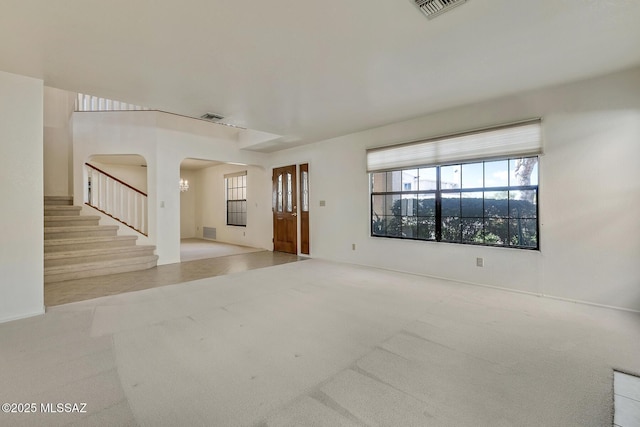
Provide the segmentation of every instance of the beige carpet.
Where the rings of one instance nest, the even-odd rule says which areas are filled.
[[[613,397],[613,369],[640,373],[640,315],[374,269],[310,260],[55,307],[43,316],[0,325],[0,402],[87,402],[87,414],[0,414],[0,425],[64,425],[221,426],[611,426]]]
[[[181,239],[181,262],[197,260],[220,257],[224,256],[262,251],[265,249],[256,248],[245,246],[235,245],[207,240],[194,238],[189,238],[187,239]]]

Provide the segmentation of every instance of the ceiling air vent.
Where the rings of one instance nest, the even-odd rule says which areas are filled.
[[[208,113],[206,113],[200,117],[201,119],[215,122],[223,119],[225,117],[224,116],[217,114],[206,112]]]
[[[449,10],[466,2],[468,0],[415,0],[416,4],[425,15],[430,19],[432,19]]]

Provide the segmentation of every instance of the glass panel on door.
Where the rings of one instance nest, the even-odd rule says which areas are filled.
[[[287,196],[286,203],[286,208],[287,212],[293,212],[292,188],[292,175],[291,173],[287,173],[286,192]]]
[[[303,170],[302,175],[302,211],[304,212],[308,212],[309,210],[309,200],[308,177],[308,172]]]
[[[277,212],[283,212],[283,176],[284,175],[280,174],[277,179],[278,180],[277,187],[277,204],[276,208]]]

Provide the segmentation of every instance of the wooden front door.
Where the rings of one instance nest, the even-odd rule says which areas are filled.
[[[296,165],[287,166],[273,169],[273,219],[274,251],[297,254],[297,214]]]

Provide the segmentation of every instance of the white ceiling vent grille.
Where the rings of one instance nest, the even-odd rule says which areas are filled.
[[[468,0],[415,0],[416,4],[425,15],[430,19],[432,19],[449,10],[466,2]]]
[[[199,118],[206,120],[216,122],[223,119],[225,117],[224,116],[217,114],[208,112],[203,115]]]

